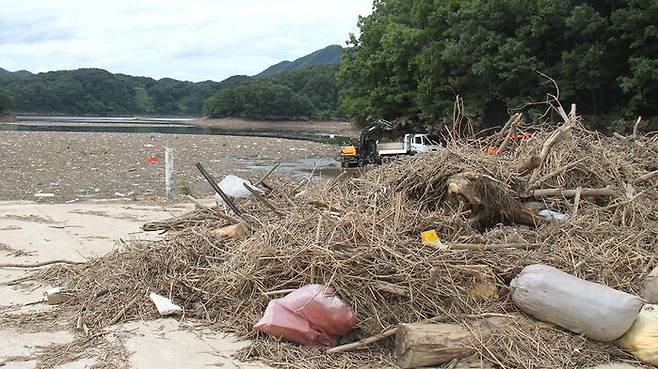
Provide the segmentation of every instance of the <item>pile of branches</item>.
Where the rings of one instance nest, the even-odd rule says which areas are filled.
[[[344,354],[332,354],[288,344],[252,332],[252,325],[260,319],[269,301],[305,284],[318,283],[332,286],[358,315],[358,330],[353,340],[378,334],[402,323],[425,321],[467,323],[482,316],[520,314],[510,298],[508,284],[525,266],[537,263],[548,264],[579,277],[630,293],[639,293],[643,279],[655,265],[658,240],[658,141],[655,137],[605,137],[585,129],[573,111],[560,126],[524,127],[518,116],[513,117],[502,133],[486,140],[454,139],[441,151],[422,154],[367,171],[356,177],[341,176],[321,185],[308,180],[279,181],[265,194],[236,202],[242,211],[240,217],[223,208],[200,208],[190,216],[145,226],[172,231],[162,242],[135,241],[83,265],[53,267],[40,273],[40,278],[77,292],[77,297],[63,305],[61,314],[68,312],[71,324],[90,333],[119,322],[157,317],[157,312],[147,296],[150,291],[165,295],[184,308],[183,319],[201,319],[218,327],[255,340],[241,355],[280,366],[301,367],[345,367],[376,362],[380,367],[394,362],[386,341]],[[523,368],[557,367],[580,368],[630,356],[608,345],[595,343],[558,328],[538,324],[523,315],[508,334],[502,334],[475,347],[480,359],[498,367]],[[225,237],[215,230],[237,223],[249,231],[244,237]],[[568,221],[547,220],[536,215],[542,208],[569,215]],[[442,241],[431,245],[421,243],[419,233],[435,229]],[[508,140],[509,133],[529,129],[533,135],[522,140]],[[498,147],[496,155],[485,153],[488,146]]]

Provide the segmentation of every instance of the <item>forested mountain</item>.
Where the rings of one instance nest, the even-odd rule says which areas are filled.
[[[202,115],[204,104],[208,98],[228,87],[240,85],[244,82],[259,79],[264,84],[252,83],[242,89],[253,89],[259,86],[274,85],[286,88],[268,88],[262,94],[288,94],[287,89],[291,89],[290,101],[301,104],[302,108],[276,112],[266,109],[271,116],[324,116],[336,114],[338,103],[335,85],[335,76],[343,49],[336,44],[291,62],[284,62],[271,67],[257,77],[233,76],[221,82],[208,81],[196,83],[165,78],[160,80],[144,77],[137,77],[121,74],[113,74],[104,70],[91,68],[34,74],[26,71],[10,72],[0,68],[0,87],[8,92],[13,98],[15,111],[24,113],[89,115],[108,114]],[[315,65],[329,65],[329,69],[325,68],[302,70]],[[263,73],[272,75],[274,79],[267,78]],[[297,99],[297,95],[306,96]]]
[[[211,97],[207,102],[203,112],[210,117],[238,117],[260,119],[334,118],[342,115],[339,108],[338,95],[336,84],[337,65],[315,65],[309,67],[288,71],[271,77],[248,80],[234,87],[228,87]]]
[[[20,112],[49,114],[53,113],[64,114],[136,114],[197,115],[201,114],[204,102],[215,93],[225,87],[235,85],[250,77],[244,76],[234,76],[220,83],[209,81],[195,83],[170,79],[155,80],[151,78],[130,76],[122,74],[113,74],[101,69],[79,69],[71,71],[58,71],[25,76],[7,75],[0,75],[0,86],[13,95],[15,101],[14,110]]]
[[[609,114],[650,117],[658,115],[658,0],[646,0],[549,1],[541,0],[519,1],[507,0],[379,0],[374,2],[374,13],[359,20],[360,37],[353,37],[339,73],[342,105],[348,115],[359,122],[379,117],[437,129],[450,120],[456,95],[462,96],[465,104],[465,112],[485,124],[498,124],[507,117],[510,109],[519,108],[531,117],[544,112],[545,106],[527,104],[536,101],[545,101],[547,93],[555,93],[555,87],[539,71],[555,79],[559,85],[562,101],[577,103],[579,112],[586,114]]]
[[[23,77],[27,76],[32,75],[32,73],[28,71],[24,70],[21,70],[13,72],[0,68],[0,77],[3,76]]]
[[[338,45],[332,45],[290,62],[291,61],[284,61],[268,68],[255,77],[268,77],[289,71],[315,65],[336,65],[340,64],[344,49]]]

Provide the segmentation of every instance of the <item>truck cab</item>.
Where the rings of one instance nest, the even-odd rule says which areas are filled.
[[[437,150],[438,148],[438,144],[429,139],[426,134],[410,134],[405,136],[405,141],[407,140],[407,136],[412,136],[409,137],[410,145],[410,151],[413,153],[418,153]]]

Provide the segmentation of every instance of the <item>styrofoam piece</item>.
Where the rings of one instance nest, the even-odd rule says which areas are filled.
[[[182,312],[182,308],[174,303],[169,299],[155,293],[150,293],[149,297],[155,305],[160,315],[165,316],[180,314]]]

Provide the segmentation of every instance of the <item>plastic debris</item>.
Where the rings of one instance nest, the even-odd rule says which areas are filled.
[[[340,299],[333,288],[322,285],[314,284],[302,287],[292,292],[283,298],[270,301],[262,318],[254,327],[255,330],[307,346],[322,347],[326,348],[336,346],[337,338],[345,335],[355,327],[356,321],[355,315],[351,308]]]
[[[228,175],[218,184],[220,188],[226,195],[238,198],[247,198],[253,195],[243,186],[246,184],[253,188],[255,187],[249,181],[239,177],[232,175]]]
[[[520,309],[540,320],[558,325],[571,331],[601,342],[610,342],[618,339],[630,329],[645,302],[642,298],[599,284],[583,280],[550,266],[538,264],[526,267],[510,284],[513,300]]]
[[[149,297],[155,305],[160,315],[165,316],[180,314],[182,312],[182,308],[174,303],[169,299],[155,293],[150,293]]]
[[[66,293],[62,287],[57,287],[49,289],[45,292],[47,303],[50,305],[56,305],[61,304],[72,298],[74,295],[70,293]]]
[[[51,193],[35,193],[34,196],[40,198],[50,198],[55,197],[55,194]]]
[[[212,230],[210,232],[213,236],[220,237],[242,238],[248,236],[249,230],[247,226],[243,223],[240,223],[232,225]]]
[[[632,352],[640,360],[651,365],[658,366],[658,305],[645,305],[640,312],[635,322],[632,327],[619,342],[620,346]]]
[[[544,209],[540,211],[539,210],[538,215],[545,219],[550,220],[564,221],[568,221],[570,218],[570,216],[566,214],[553,211],[549,209]]]
[[[423,244],[433,244],[439,241],[440,241],[440,239],[436,231],[437,230],[428,230],[430,231],[425,231],[421,233],[420,237]]]

